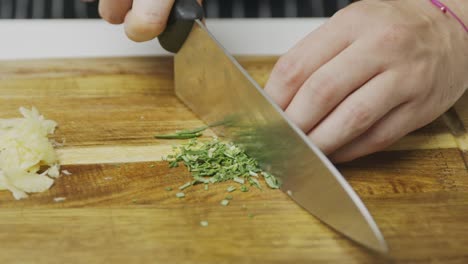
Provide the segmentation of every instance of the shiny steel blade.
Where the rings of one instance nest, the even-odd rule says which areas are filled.
[[[189,36],[179,52],[175,56],[175,87],[177,96],[203,120],[208,124],[225,120],[225,126],[214,128],[216,134],[240,145],[246,149],[247,153],[258,160],[264,169],[279,177],[282,182],[282,189],[296,202],[322,221],[351,239],[380,252],[387,252],[387,246],[375,222],[357,195],[338,171],[316,146],[309,142],[303,132],[290,122],[282,112],[238,63],[210,34],[202,23],[197,20]]]

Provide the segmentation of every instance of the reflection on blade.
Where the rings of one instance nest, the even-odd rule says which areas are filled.
[[[297,203],[327,224],[350,238],[370,248],[383,252],[387,251],[386,243],[373,219],[359,198],[338,171],[318,149],[310,143],[302,132],[288,121],[281,110],[270,101],[263,91],[249,76],[245,71],[212,37],[200,21],[196,21],[194,28],[181,49],[175,57],[175,78],[176,94],[201,118],[207,123],[219,122],[221,119],[227,122],[224,126],[213,128],[217,134],[244,147],[249,154],[260,162],[263,169],[270,172],[279,178],[282,183],[282,187]]]

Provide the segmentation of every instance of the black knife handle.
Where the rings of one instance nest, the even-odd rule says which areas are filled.
[[[201,20],[204,16],[204,12],[202,6],[200,6],[196,0],[175,0],[175,1],[170,14],[165,31],[158,37],[160,43],[163,48],[170,52],[177,53],[180,49],[188,36],[193,26],[194,21],[197,19]]]

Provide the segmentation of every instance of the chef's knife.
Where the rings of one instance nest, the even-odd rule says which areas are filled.
[[[241,145],[253,157],[259,161],[263,169],[278,177],[282,183],[281,189],[300,205],[329,226],[355,241],[372,249],[382,252],[387,252],[387,247],[383,237],[372,217],[360,199],[340,173],[317,147],[310,142],[302,131],[292,123],[239,64],[214,38],[201,21],[203,17],[203,9],[193,0],[176,0],[166,30],[159,38],[160,43],[166,50],[174,52],[175,86],[176,95],[196,114],[207,123],[218,122],[222,120],[226,122],[224,126],[213,128],[217,135]]]
[[[442,115],[442,119],[450,131],[456,142],[464,163],[466,169],[468,170],[468,133],[466,129],[455,108],[456,107],[452,107]]]

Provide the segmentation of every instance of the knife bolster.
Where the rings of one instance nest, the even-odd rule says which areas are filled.
[[[203,18],[204,14],[202,6],[200,6],[196,0],[176,0],[171,11],[165,31],[158,38],[160,43],[163,48],[170,52],[177,53],[180,49],[188,36],[193,26],[194,21],[197,19],[201,20]]]

